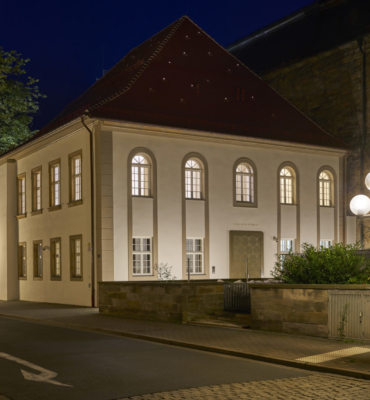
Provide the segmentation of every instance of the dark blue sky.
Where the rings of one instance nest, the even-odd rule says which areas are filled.
[[[34,119],[33,129],[39,129],[56,116],[66,105],[77,97],[100,77],[103,69],[108,70],[114,65],[129,51],[183,15],[187,15],[204,30],[223,46],[227,45],[315,1],[312,0],[235,0],[223,1],[199,0],[173,1],[159,0],[155,1],[139,0],[126,1],[120,0],[77,0],[73,1],[45,0],[11,0],[3,4],[0,20],[0,45],[6,51],[15,50],[31,60],[27,65],[27,74],[40,80],[39,85],[41,92],[47,95],[47,99],[41,100],[39,113]]]

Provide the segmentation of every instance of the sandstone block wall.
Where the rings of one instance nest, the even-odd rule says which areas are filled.
[[[262,285],[251,285],[251,291],[252,329],[271,331],[322,337],[328,337],[328,293],[327,289],[291,288],[282,288],[277,285],[265,285],[265,287],[259,287]],[[284,285],[287,286],[295,286],[293,285]]]
[[[99,282],[99,313],[139,319],[144,319],[179,323],[192,320],[200,316],[224,310],[224,286],[222,283],[210,282],[193,282],[189,283],[180,281],[166,283],[158,282]]]

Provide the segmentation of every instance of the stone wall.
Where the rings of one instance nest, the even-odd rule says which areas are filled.
[[[348,206],[352,197],[360,193],[361,188],[360,171],[360,147],[362,139],[362,117],[364,112],[367,118],[367,137],[369,137],[370,129],[370,102],[367,100],[367,108],[363,110],[362,93],[362,72],[363,60],[356,40],[339,47],[278,68],[262,76],[273,88],[329,133],[341,139],[351,146],[351,153],[348,158],[347,171],[347,209],[348,215],[352,215]],[[364,164],[365,176],[370,170],[370,140],[367,139],[365,150]],[[364,219],[364,226],[365,237],[364,242],[364,248],[370,248],[370,219]],[[367,90],[367,98],[370,99],[370,63],[368,59],[366,84]],[[370,41],[370,35],[364,38],[363,48],[369,55]],[[357,240],[359,240],[359,225],[357,231]],[[369,195],[367,189],[365,194]]]
[[[328,337],[328,289],[323,287],[332,285],[296,285],[264,284],[250,284],[251,297],[252,323],[252,329],[271,331],[322,337]]]
[[[212,281],[193,281],[188,284],[185,280],[165,283],[161,282],[99,282],[99,313],[126,317],[179,323],[189,321],[201,316],[224,310],[224,284]]]

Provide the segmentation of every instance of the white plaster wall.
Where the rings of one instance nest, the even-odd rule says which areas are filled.
[[[347,216],[347,221],[346,230],[347,230],[346,234],[346,238],[347,244],[355,244],[356,242],[356,217],[354,216]]]
[[[210,267],[216,266],[216,274],[211,274],[211,278],[227,278],[229,274],[229,230],[260,231],[264,232],[264,276],[269,276],[274,264],[277,247],[276,243],[272,238],[277,235],[277,169],[282,162],[290,161],[296,165],[300,176],[301,194],[300,198],[301,210],[301,242],[306,241],[316,246],[317,240],[316,224],[317,214],[316,194],[317,190],[317,171],[324,165],[332,166],[339,177],[339,158],[330,156],[248,146],[239,144],[206,142],[168,137],[140,134],[127,128],[125,131],[113,131],[114,231],[115,259],[115,280],[127,279],[128,273],[127,244],[127,157],[135,147],[145,147],[155,154],[157,162],[158,206],[158,261],[167,263],[173,266],[173,275],[182,276],[182,247],[181,164],[184,157],[191,152],[201,153],[207,159],[209,174],[210,240]],[[256,165],[258,173],[258,208],[233,207],[233,165],[237,159],[242,157],[250,158]]]
[[[147,198],[133,197],[132,202],[133,236],[139,236],[153,237],[153,198]]]
[[[205,200],[186,200],[186,236],[189,238],[205,238]]]
[[[296,239],[297,235],[297,206],[295,205],[282,205],[281,208],[281,237],[283,238],[292,239]]]
[[[320,207],[320,240],[333,240],[335,235],[334,232],[334,208],[328,207]]]
[[[26,205],[27,217],[19,220],[19,235],[18,242],[27,242],[27,280],[20,280],[20,300],[81,305],[91,306],[91,289],[89,285],[91,281],[91,254],[88,250],[88,245],[91,241],[90,222],[90,181],[89,136],[87,131],[81,131],[73,135],[39,150],[25,157],[18,161],[18,174],[26,173]],[[75,207],[68,207],[69,197],[69,178],[68,155],[82,149],[82,194],[83,204]],[[49,178],[48,163],[59,158],[61,159],[61,199],[62,209],[57,211],[49,212]],[[83,254],[83,281],[70,281],[70,263],[69,236],[82,234]],[[32,216],[31,170],[42,165],[42,202],[43,214]],[[50,276],[50,238],[61,237],[61,247],[62,277],[61,281],[51,281]],[[43,280],[33,280],[33,240],[43,240],[43,247],[49,247],[43,253]],[[14,198],[16,202],[16,192]]]

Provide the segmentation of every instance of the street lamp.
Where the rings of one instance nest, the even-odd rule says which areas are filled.
[[[370,209],[370,198],[364,195],[358,195],[354,197],[353,198],[350,203],[350,208],[353,213],[357,216],[363,216],[368,213],[369,213]],[[370,181],[370,176],[369,179]]]

